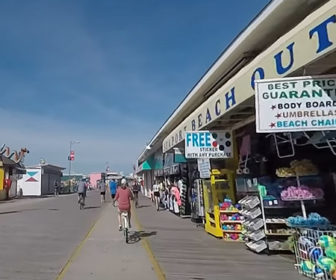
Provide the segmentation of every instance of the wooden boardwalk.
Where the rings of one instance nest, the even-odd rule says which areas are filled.
[[[214,280],[221,279],[248,280],[292,280],[307,279],[300,276],[294,268],[294,260],[289,256],[273,255],[269,256],[264,254],[259,255],[247,250],[243,243],[224,242],[223,240],[214,238],[206,233],[203,228],[198,227],[188,219],[182,219],[169,212],[164,210],[157,212],[149,199],[141,197],[140,202],[141,208],[136,209],[138,219],[142,226],[144,231],[143,235],[147,238],[154,254],[165,274],[167,279],[174,280],[197,279],[195,280],[208,279]]]

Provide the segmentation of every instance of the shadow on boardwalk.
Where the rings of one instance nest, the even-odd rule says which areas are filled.
[[[139,242],[142,238],[146,238],[152,236],[154,236],[158,233],[155,231],[148,232],[142,231],[136,231],[131,233],[129,237],[129,242],[130,244]]]

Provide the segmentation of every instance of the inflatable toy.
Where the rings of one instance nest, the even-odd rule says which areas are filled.
[[[319,242],[319,245],[323,248],[331,247],[332,246],[336,246],[336,241],[333,237],[326,235],[322,235],[319,239],[318,244]]]
[[[336,264],[331,258],[325,257],[320,257],[317,261],[317,265],[322,269],[328,272],[329,273],[333,273],[336,269]]]
[[[313,247],[309,249],[309,258],[311,262],[316,263],[316,262],[319,258],[323,256],[323,251],[321,247]]]

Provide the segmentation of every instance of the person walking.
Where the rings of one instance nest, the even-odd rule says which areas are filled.
[[[159,211],[160,202],[160,198],[159,185],[157,181],[156,180],[152,188],[153,197],[155,202],[156,210]]]
[[[101,203],[102,205],[105,201],[106,187],[106,186],[103,180],[100,180],[98,184],[98,187],[100,191],[101,199]]]
[[[133,182],[132,186],[132,190],[134,197],[134,202],[136,209],[138,206],[138,195],[140,188],[139,184],[136,179]]]
[[[57,180],[55,180],[54,185],[54,195],[58,197],[59,196],[59,192],[60,186]]]
[[[117,191],[117,184],[114,179],[110,181],[109,184],[110,192],[112,200],[114,199]]]

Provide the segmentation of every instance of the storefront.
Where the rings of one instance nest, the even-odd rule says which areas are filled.
[[[152,156],[143,161],[144,162],[139,162],[139,164],[136,169],[136,173],[139,178],[140,176],[141,186],[141,190],[143,194],[147,197],[151,198],[151,193],[152,187],[154,183],[154,173],[152,168],[153,162],[153,156]]]
[[[25,169],[23,164],[23,160],[25,156],[29,151],[25,148],[21,148],[20,152],[15,151],[11,152],[10,148],[4,144],[0,150],[0,200],[4,200],[16,197],[18,195],[17,190],[17,182],[25,173]]]
[[[162,148],[164,155],[172,153],[176,147],[186,147],[185,156],[190,170],[194,170],[193,179],[189,182],[192,192],[203,198],[206,231],[217,237],[222,237],[228,241],[245,242],[248,248],[257,253],[293,250],[293,237],[300,232],[295,226],[291,227],[288,221],[301,222],[303,226],[312,221],[317,223],[327,222],[335,223],[335,193],[336,133],[332,132],[336,127],[336,1],[302,1],[299,8],[294,1],[273,1],[227,49],[193,89],[151,141],[151,145]],[[298,270],[314,279],[323,273],[327,280],[336,268],[336,264],[319,256],[320,261],[296,254]],[[197,146],[205,147],[207,141],[212,147],[197,151],[186,151],[192,141]],[[320,232],[314,247],[320,245],[319,237],[331,238],[332,233]],[[203,194],[197,191],[199,179],[203,179]],[[321,245],[325,256],[331,259],[332,252]],[[302,219],[289,220],[289,216],[301,214]],[[149,151],[144,151],[140,158],[146,159]],[[257,37],[260,43],[258,50],[254,44]],[[230,139],[229,153],[225,146]],[[323,263],[335,265],[334,270]],[[218,140],[224,141],[221,149]],[[194,169],[198,162],[198,174]],[[240,49],[249,50],[248,55]],[[320,75],[332,75],[327,78]],[[301,80],[301,89],[297,88]],[[215,153],[210,155],[211,148]]]

